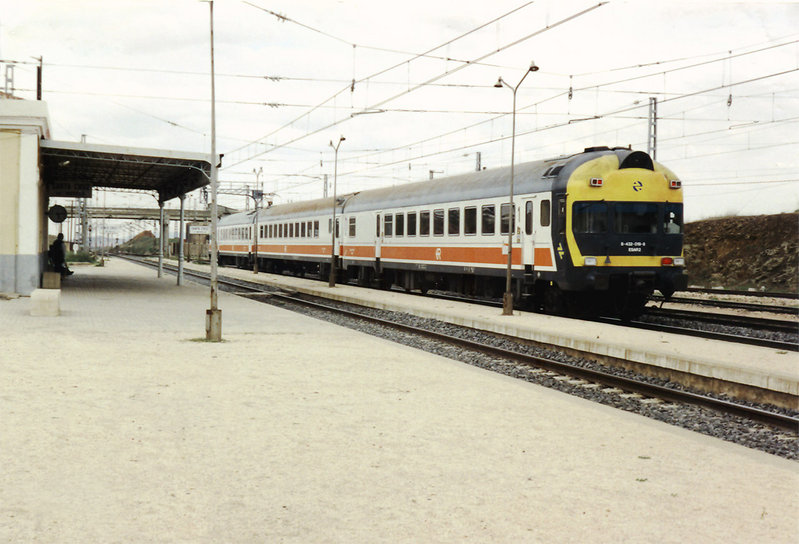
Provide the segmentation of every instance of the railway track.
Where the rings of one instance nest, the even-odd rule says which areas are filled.
[[[747,291],[721,289],[703,288],[688,288],[683,292],[688,292],[708,294],[716,294],[753,297],[774,298],[779,298],[795,300],[799,300],[799,294],[795,293],[771,292]]]
[[[678,304],[694,305],[751,311],[799,316],[799,307],[784,306],[776,305],[768,305],[748,302],[724,300],[717,300],[683,297],[672,297],[667,301],[661,296],[656,296],[651,297],[651,301],[661,303],[666,302]]]
[[[799,418],[789,415],[652,383],[604,371],[566,363],[550,358],[546,358],[490,345],[472,340],[385,319],[329,303],[323,303],[283,292],[272,291],[257,283],[220,277],[218,281],[221,289],[245,296],[296,305],[327,313],[331,313],[351,319],[397,330],[416,337],[421,337],[483,354],[533,368],[540,372],[554,373],[568,379],[594,384],[609,393],[616,391],[621,395],[638,395],[643,399],[658,399],[666,402],[690,404],[795,433],[799,427]],[[204,282],[208,282],[209,274],[185,269],[183,274]],[[175,273],[176,267],[166,264],[163,269]],[[157,265],[141,260],[132,261],[152,267]]]

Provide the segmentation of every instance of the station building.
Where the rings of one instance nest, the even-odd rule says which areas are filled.
[[[55,141],[51,139],[49,114],[46,102],[0,97],[0,293],[28,295],[41,286],[42,277],[47,267],[48,233],[48,211],[51,197],[86,198],[94,187],[117,188],[155,192],[162,212],[164,203],[174,198],[180,199],[182,213],[186,194],[209,183],[211,164],[208,155],[173,151]]]

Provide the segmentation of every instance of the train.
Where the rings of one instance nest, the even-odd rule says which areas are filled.
[[[411,291],[441,290],[470,296],[496,298],[506,291],[507,274],[511,268],[511,292],[519,308],[561,315],[614,315],[629,318],[640,314],[655,289],[667,298],[687,285],[683,247],[683,182],[671,171],[644,152],[625,148],[593,147],[576,154],[513,166],[513,200],[510,196],[511,167],[503,167],[346,194],[335,197],[279,205],[222,217],[218,223],[218,264],[253,268],[272,273],[309,274],[326,280],[334,263],[335,280],[386,289],[395,286]]]

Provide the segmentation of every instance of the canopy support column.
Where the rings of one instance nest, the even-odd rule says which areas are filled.
[[[184,251],[184,224],[185,202],[186,193],[179,195],[180,203],[179,234],[178,253],[178,264],[177,285],[180,286],[183,284],[183,273]]]
[[[157,277],[161,278],[163,274],[164,241],[164,202],[159,199],[159,219],[160,217],[159,226],[160,233],[159,240],[158,267]]]

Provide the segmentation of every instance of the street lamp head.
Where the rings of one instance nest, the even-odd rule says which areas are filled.
[[[347,139],[342,135],[340,138],[339,142],[345,141]]]
[[[539,70],[539,67],[534,63],[536,62],[532,61],[531,62],[529,69],[530,72],[534,72]]]
[[[500,76],[497,81],[494,85],[495,88],[502,88],[503,86],[503,81],[501,77],[502,76]]]

